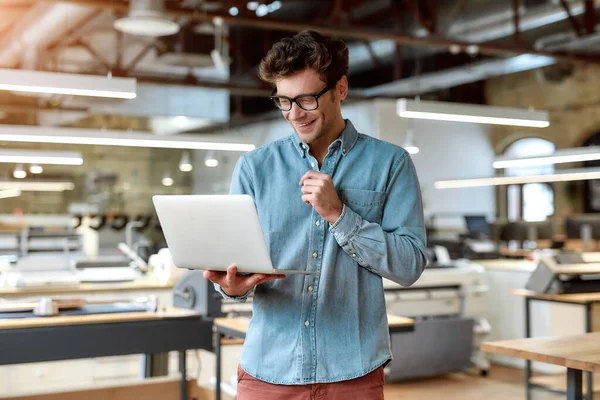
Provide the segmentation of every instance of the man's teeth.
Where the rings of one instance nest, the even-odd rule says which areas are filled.
[[[312,121],[307,123],[301,124],[296,124],[301,127],[307,126],[312,123]]]

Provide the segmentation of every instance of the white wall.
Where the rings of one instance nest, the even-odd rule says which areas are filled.
[[[374,102],[376,110],[378,126],[374,129],[378,138],[402,146],[404,142],[407,129],[411,123],[416,144],[421,151],[412,157],[420,180],[426,217],[433,213],[486,214],[489,220],[495,220],[495,192],[493,187],[450,189],[434,189],[434,183],[439,180],[494,176],[492,164],[494,156],[487,126],[478,124],[422,120],[409,120],[396,116],[396,100],[379,99]],[[465,227],[462,217],[450,218],[438,219],[436,223],[438,227]]]

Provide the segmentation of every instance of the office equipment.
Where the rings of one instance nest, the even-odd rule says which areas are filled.
[[[388,313],[415,318],[415,332],[396,337],[392,335],[392,346],[394,361],[386,369],[386,375],[389,379],[396,380],[421,377],[463,370],[474,365],[482,375],[486,375],[490,366],[489,362],[479,351],[479,344],[491,331],[489,323],[482,317],[486,312],[485,308],[487,288],[484,275],[484,269],[465,260],[452,260],[442,268],[426,268],[421,277],[413,286],[406,288],[386,279],[383,280]]]
[[[486,219],[485,215],[465,215],[464,217],[468,232],[476,238],[479,237],[489,238],[491,234],[490,226]]]
[[[551,293],[555,294],[566,293],[587,293],[600,291],[600,263],[586,263],[580,253],[560,253],[553,256],[542,256],[539,261],[537,267],[531,275],[526,285],[526,289],[539,293]]]
[[[273,266],[270,257],[252,197],[248,195],[154,195],[153,200],[167,243],[176,266],[180,268],[225,271],[229,265],[236,264],[240,273],[286,274],[318,274],[318,271],[292,269],[306,266]]]

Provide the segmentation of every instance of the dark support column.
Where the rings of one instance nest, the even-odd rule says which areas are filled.
[[[570,368],[567,368],[567,400],[583,400],[582,391],[582,371]]]
[[[525,376],[526,400],[532,400],[531,391],[531,385],[530,383],[532,362],[530,360],[526,360]],[[525,337],[528,338],[531,336],[530,307],[531,301],[529,297],[525,297]]]

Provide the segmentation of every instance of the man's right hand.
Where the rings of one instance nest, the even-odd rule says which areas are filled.
[[[227,272],[215,271],[204,271],[203,276],[213,282],[219,285],[225,294],[232,297],[237,297],[245,295],[250,289],[259,284],[272,280],[284,278],[287,276],[280,274],[263,274],[237,275],[237,266],[233,264],[227,268]]]

